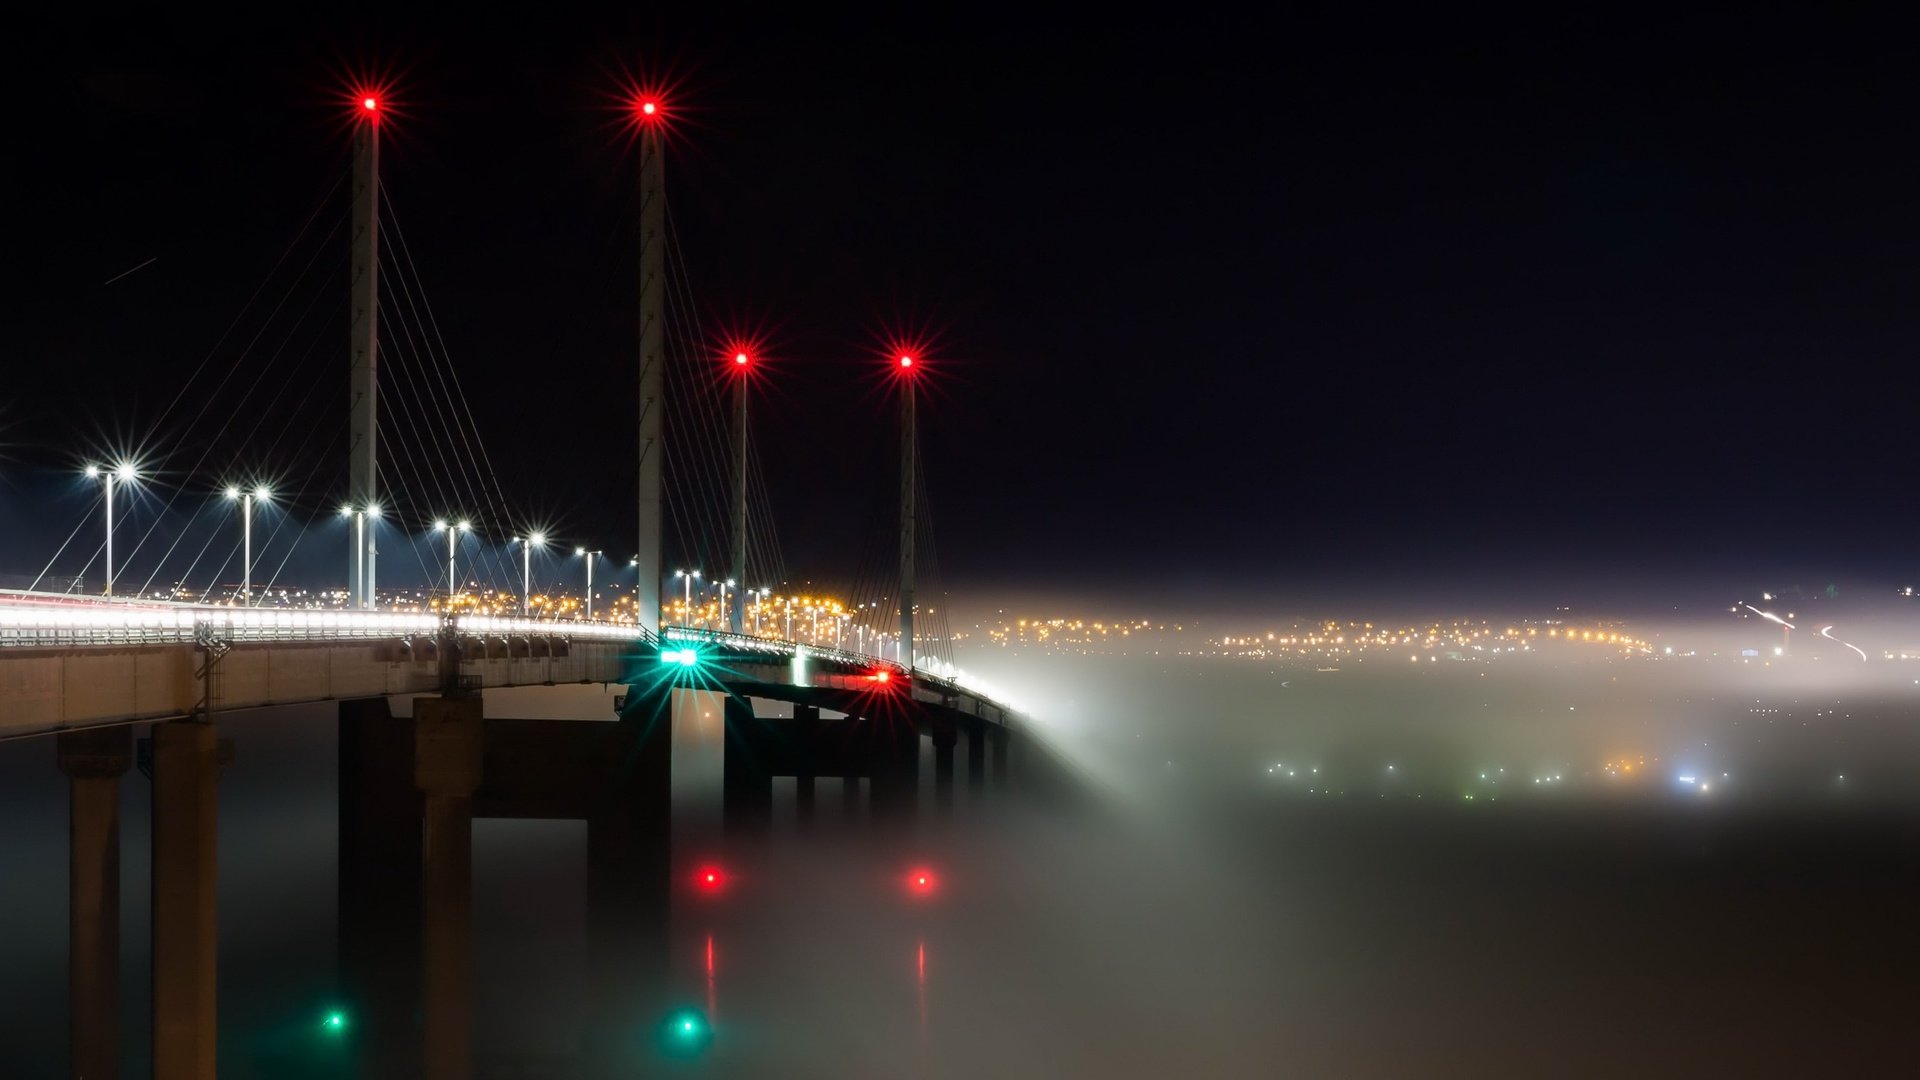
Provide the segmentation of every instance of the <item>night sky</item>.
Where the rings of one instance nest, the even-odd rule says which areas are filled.
[[[931,333],[925,451],[946,584],[960,590],[1288,600],[1345,591],[1597,603],[1828,579],[1906,585],[1917,372],[1915,96],[1899,27],[1827,16],[1402,18],[1384,9],[1335,18],[1174,13],[1127,21],[1005,14],[766,17],[616,14],[556,26],[520,10],[431,21],[333,11],[292,25],[117,15],[36,28],[10,56],[13,138],[0,505],[5,570],[37,571],[88,505],[70,470],[151,424],[346,165],[339,93],[353,71],[391,70],[403,115],[390,129],[384,173],[504,486],[561,533],[623,551],[631,534],[636,233],[635,163],[612,108],[624,70],[672,76],[683,107],[669,168],[670,199],[698,304],[713,329],[760,327],[779,366],[759,423],[786,557],[798,577],[852,573],[847,539],[889,494],[893,414],[873,370],[887,326]],[[347,341],[341,309],[332,399],[313,403],[345,420]],[[340,466],[301,498],[320,510],[343,493]]]

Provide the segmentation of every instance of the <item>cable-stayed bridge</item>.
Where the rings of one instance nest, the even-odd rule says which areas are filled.
[[[771,817],[775,777],[792,777],[800,818],[811,817],[815,779],[829,777],[878,816],[909,818],[919,804],[922,739],[932,744],[932,808],[951,808],[958,759],[972,788],[1006,776],[1017,716],[956,669],[934,555],[915,410],[926,357],[918,346],[890,342],[874,359],[898,405],[898,472],[873,477],[889,509],[854,541],[867,555],[839,592],[788,586],[751,419],[762,359],[750,341],[707,343],[666,203],[667,102],[638,90],[629,109],[638,157],[639,283],[632,469],[619,497],[635,504],[632,554],[579,541],[571,557],[508,496],[467,396],[495,390],[464,385],[380,168],[381,141],[395,114],[383,90],[352,94],[352,159],[213,351],[193,369],[144,442],[85,470],[100,499],[24,590],[0,591],[0,738],[55,734],[72,789],[74,1075],[111,1076],[117,1066],[118,783],[137,758],[153,781],[153,1046],[157,1077],[215,1074],[217,777],[232,751],[217,735],[219,716],[235,709],[340,701],[342,981],[360,987],[367,1016],[422,1018],[368,1023],[367,1074],[463,1076],[471,1072],[471,990],[460,977],[471,950],[471,820],[476,816],[572,817],[589,823],[591,922],[606,928],[597,998],[612,1012],[638,1007],[671,894],[677,856],[670,792],[676,762],[688,756],[719,765],[715,801],[730,836],[752,837]],[[487,716],[485,690],[568,684],[623,687],[608,715],[553,721]],[[330,550],[346,582],[297,582],[292,576]],[[702,734],[685,724],[689,701],[719,704],[725,723]],[[338,399],[340,352],[347,353],[347,420],[315,403]],[[254,461],[243,475],[215,476],[210,461]],[[347,335],[325,314],[344,296]],[[577,599],[554,579],[562,571],[585,585]],[[128,724],[154,723],[136,751]]]

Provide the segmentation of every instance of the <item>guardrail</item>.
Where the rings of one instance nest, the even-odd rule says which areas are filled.
[[[433,614],[320,610],[238,609],[225,606],[121,603],[72,605],[0,602],[0,647],[79,645],[136,645],[192,643],[207,636],[233,642],[347,640],[404,637],[438,634],[443,617]],[[573,639],[622,640],[653,644],[658,638],[645,628],[633,625],[466,615],[454,619],[460,633],[478,635],[563,636]]]
[[[789,658],[802,653],[807,657],[880,668],[899,676],[909,675],[904,666],[895,661],[851,651],[697,627],[665,626],[660,634],[664,640],[706,642],[746,652],[759,652]],[[956,694],[963,694],[989,703],[1006,713],[1010,709],[979,691],[952,679],[935,674],[924,668],[917,668],[911,672],[911,679],[918,684]]]

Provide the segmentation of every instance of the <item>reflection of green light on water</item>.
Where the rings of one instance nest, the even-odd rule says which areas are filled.
[[[680,1056],[696,1054],[703,1050],[711,1040],[712,1033],[705,1016],[689,1008],[672,1013],[663,1029],[665,1048],[669,1054]]]

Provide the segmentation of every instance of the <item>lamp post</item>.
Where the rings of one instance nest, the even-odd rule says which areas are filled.
[[[251,608],[251,516],[255,500],[264,502],[270,499],[271,493],[263,486],[244,493],[238,486],[229,486],[225,493],[228,500],[239,500],[242,506],[243,526],[243,606]]]
[[[471,531],[470,522],[464,520],[451,524],[444,520],[436,520],[433,527],[436,532],[445,531],[448,535],[448,553],[447,558],[448,588],[447,611],[452,612],[457,594],[456,555],[459,534]]]
[[[526,538],[514,537],[513,542],[523,544],[523,581],[522,612],[523,618],[529,617],[530,613],[531,552],[534,546],[546,544],[545,533],[533,532]]]
[[[691,571],[678,569],[675,576],[683,580],[683,622],[689,625],[691,624],[691,592],[694,580],[702,577],[702,571],[697,569]]]
[[[89,478],[102,478],[105,513],[105,595],[111,597],[113,593],[114,572],[113,559],[114,504],[114,490],[116,482],[129,483],[138,478],[137,470],[132,464],[124,463],[105,469],[93,464],[87,467],[86,474]]]
[[[593,583],[592,585],[594,561],[603,553],[599,550],[588,550],[583,547],[577,547],[575,555],[584,557],[586,565],[586,604],[585,615],[588,622],[592,619]]]
[[[341,517],[350,517],[354,520],[356,557],[350,568],[354,580],[350,581],[348,603],[352,607],[370,610],[376,606],[370,579],[374,552],[367,542],[368,521],[376,521],[382,516],[378,504],[368,504],[364,508],[349,504],[341,507]]]

